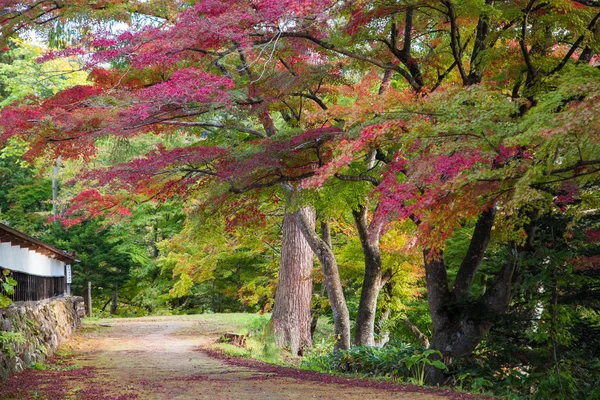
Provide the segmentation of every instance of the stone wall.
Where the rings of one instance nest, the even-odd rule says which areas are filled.
[[[17,302],[6,308],[0,310],[0,382],[4,381],[13,373],[21,370],[36,362],[43,362],[55,352],[61,342],[69,337],[74,330],[79,326],[81,319],[85,314],[82,297],[67,297],[50,299],[34,302]],[[1,340],[4,334],[11,333],[19,333],[23,340],[11,341]]]

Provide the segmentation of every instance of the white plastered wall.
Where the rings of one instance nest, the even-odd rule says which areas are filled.
[[[64,269],[65,263],[25,248],[21,248],[18,246],[14,246],[9,243],[0,243],[0,267],[33,275],[51,277],[60,277],[64,276]]]

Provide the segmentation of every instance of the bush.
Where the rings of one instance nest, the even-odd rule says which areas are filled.
[[[304,356],[302,367],[330,373],[349,373],[367,376],[376,376],[389,378],[395,381],[402,380],[422,384],[424,377],[424,366],[429,365],[445,368],[442,364],[433,360],[434,352],[405,343],[388,344],[382,348],[362,346],[354,347],[348,350],[333,352],[333,343],[323,343],[322,345],[316,346]]]

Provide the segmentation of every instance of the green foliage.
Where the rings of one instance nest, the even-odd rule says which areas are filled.
[[[250,321],[252,322],[248,325],[249,335],[252,341],[257,341],[260,345],[260,354],[259,358],[271,363],[276,363],[281,361],[281,349],[276,344],[270,317],[262,315]]]
[[[16,332],[0,331],[0,343],[2,352],[6,355],[10,357],[14,357],[16,355],[14,350],[13,345],[19,345],[25,343],[25,338],[21,332]]]
[[[436,350],[429,349],[422,352],[417,352],[402,359],[403,362],[412,375],[411,381],[419,385],[424,385],[427,372],[427,367],[429,366],[446,371],[447,369],[446,365],[440,360],[442,357],[442,353]]]
[[[130,272],[137,264],[140,259],[135,257],[134,249],[137,245],[133,243],[134,237],[130,236],[124,231],[115,226],[109,228],[103,227],[100,220],[90,220],[66,230],[61,225],[55,224],[49,225],[42,238],[48,243],[67,251],[74,251],[81,262],[72,265],[73,273],[73,280],[72,289],[75,294],[82,294],[88,279],[92,282],[95,297],[110,298],[115,284],[123,288],[127,288],[130,282]]]
[[[257,359],[268,363],[277,364],[285,364],[282,354],[281,349],[276,346],[269,314],[260,315],[254,314],[204,314],[196,316],[201,320],[205,320],[209,323],[213,324],[217,323],[223,325],[223,329],[240,332],[245,328],[249,332],[246,336],[246,348],[231,345],[226,343],[219,343],[214,346],[229,355],[237,357],[244,357]]]
[[[333,343],[328,343],[317,346],[305,355],[302,363],[303,367],[329,373],[344,373],[359,374],[365,376],[381,376],[396,380],[400,380],[422,385],[425,379],[428,366],[445,370],[448,368],[439,360],[440,352],[418,348],[406,343],[395,343],[386,345],[382,348],[362,346],[354,347],[348,350],[338,351],[333,351]]]
[[[331,362],[333,358],[335,342],[331,336],[329,340],[322,339],[321,341],[317,342],[313,341],[313,347],[304,353],[300,367],[305,369],[314,370],[326,373],[334,373],[336,372],[332,366]]]
[[[0,308],[6,307],[12,303],[11,297],[7,297],[14,293],[14,289],[17,284],[16,280],[13,279],[10,275],[10,270],[3,269],[0,278],[0,283],[1,287],[0,296]]]
[[[229,230],[220,215],[215,215],[207,211],[187,215],[187,220],[181,231],[170,238],[159,243],[158,248],[163,256],[158,258],[157,263],[162,275],[167,276],[173,280],[167,299],[177,309],[201,312],[227,312],[268,310],[272,302],[276,269],[278,261],[270,243],[275,225],[259,236],[253,227],[240,227],[234,230]]]
[[[32,362],[28,367],[29,369],[41,371],[46,369],[46,365],[40,362],[35,361],[37,362]]]
[[[30,95],[34,95],[40,98],[46,98],[72,86],[85,84],[87,79],[87,73],[81,70],[79,62],[74,59],[63,59],[59,58],[45,63],[39,63],[35,60],[44,54],[43,48],[16,38],[9,45],[10,51],[4,51],[0,53],[0,108],[20,99]]]
[[[598,269],[582,267],[578,262],[599,255],[598,241],[589,235],[598,229],[598,217],[593,212],[573,217],[558,213],[549,213],[538,217],[535,246],[536,251],[522,261],[523,277],[515,287],[515,294],[508,313],[501,318],[474,355],[458,362],[452,373],[458,386],[473,391],[536,399],[556,398],[561,399],[595,399],[599,390],[600,382],[600,339],[600,316],[597,311],[600,304]]]

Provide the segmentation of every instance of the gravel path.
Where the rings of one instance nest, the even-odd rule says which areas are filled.
[[[214,341],[224,327],[196,319],[192,316],[179,316],[104,320],[96,324],[83,326],[77,334],[61,348],[61,353],[69,353],[69,363],[83,368],[71,368],[63,364],[44,371],[27,371],[17,375],[0,390],[0,398],[93,399],[212,399],[274,399],[339,399],[348,400],[383,399],[430,400],[462,397],[458,395],[447,396],[440,394],[421,393],[422,388],[411,388],[343,378],[337,378],[289,368],[268,367],[262,368],[260,363],[229,361],[201,349]]]

